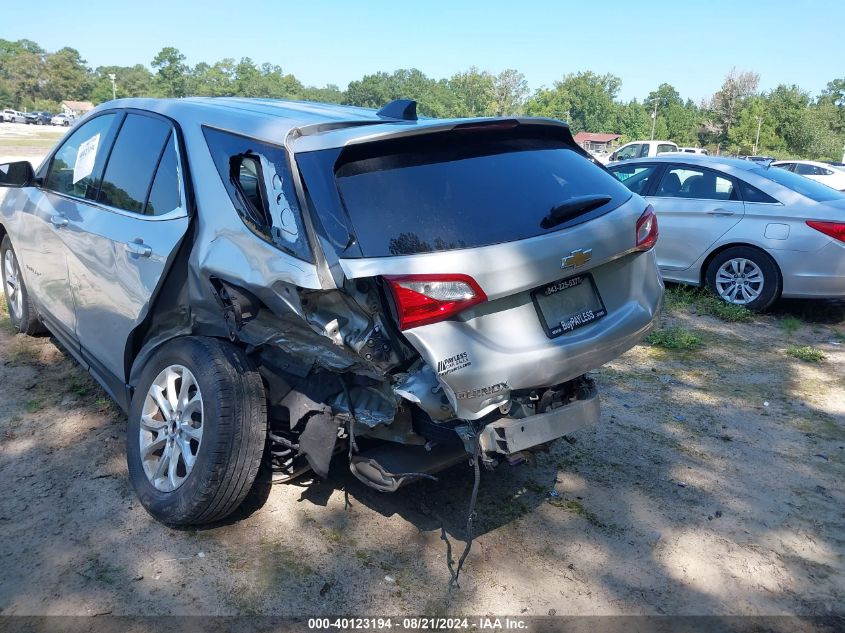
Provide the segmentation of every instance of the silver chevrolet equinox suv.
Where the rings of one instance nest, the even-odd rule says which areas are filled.
[[[81,119],[35,171],[27,161],[0,165],[0,235],[3,284],[11,321],[20,332],[33,334],[45,327],[84,366],[128,414],[127,470],[141,502],[155,518],[172,526],[220,521],[241,505],[262,467],[280,482],[310,470],[325,478],[331,459],[346,461],[356,477],[376,490],[389,491],[469,459],[487,466],[520,462],[552,441],[599,420],[595,383],[585,374],[633,347],[654,325],[664,292],[653,249],[659,232],[653,210],[577,146],[564,122],[534,118],[418,119],[414,101],[393,101],[380,110],[256,99],[192,98],[175,100],[127,99],[105,103]]]

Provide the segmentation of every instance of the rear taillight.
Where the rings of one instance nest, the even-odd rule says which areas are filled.
[[[398,312],[400,329],[404,330],[449,319],[462,311],[487,300],[486,295],[474,279],[464,274],[426,274],[422,275],[388,276],[385,277],[391,288]]]
[[[805,223],[812,228],[828,236],[840,241],[845,242],[845,223],[838,222],[822,221],[809,220]]]
[[[636,249],[645,251],[650,249],[655,246],[658,238],[658,225],[657,218],[651,205],[650,204],[636,222]]]

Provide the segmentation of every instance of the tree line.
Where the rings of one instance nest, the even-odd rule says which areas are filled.
[[[152,60],[149,68],[143,64],[90,68],[77,50],[67,47],[49,53],[31,40],[0,40],[0,105],[23,110],[57,111],[62,100],[89,100],[97,104],[118,97],[242,96],[307,100],[378,108],[395,98],[415,98],[421,115],[440,117],[461,117],[522,114],[566,120],[574,131],[618,133],[624,141],[650,138],[654,124],[654,138],[671,140],[681,145],[698,145],[719,153],[746,154],[751,153],[830,160],[841,160],[845,136],[845,77],[831,80],[819,95],[813,95],[794,84],[782,84],[769,91],[760,91],[757,73],[731,69],[718,92],[698,103],[683,98],[673,86],[662,82],[642,100],[622,101],[618,97],[622,82],[618,76],[587,71],[564,74],[558,82],[531,92],[523,74],[511,68],[494,74],[474,67],[437,80],[415,69],[376,72],[350,82],[345,90],[331,83],[322,87],[306,86],[292,74],[271,63],[258,64],[248,57],[237,60],[228,57],[211,64],[203,62],[190,66],[178,48],[164,47]]]

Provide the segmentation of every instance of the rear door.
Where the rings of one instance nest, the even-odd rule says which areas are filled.
[[[112,376],[124,381],[126,372],[126,341],[132,331],[147,314],[149,302],[189,224],[181,167],[182,163],[176,130],[168,119],[145,112],[130,111],[123,121],[106,164],[95,201],[79,209],[79,218],[74,223],[81,236],[78,246],[69,254],[69,272],[77,308],[77,334],[84,354],[89,358],[91,365],[107,379]]]
[[[657,256],[661,270],[686,270],[696,261],[723,235],[744,216],[744,205],[740,199],[735,180],[726,174],[694,165],[680,164],[668,164],[656,188],[647,199],[651,202],[658,216],[661,237],[657,245]]]

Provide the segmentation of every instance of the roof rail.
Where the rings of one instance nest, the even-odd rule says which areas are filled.
[[[411,121],[415,121],[418,119],[417,114],[417,101],[408,99],[396,99],[383,106],[377,113],[378,117]]]

